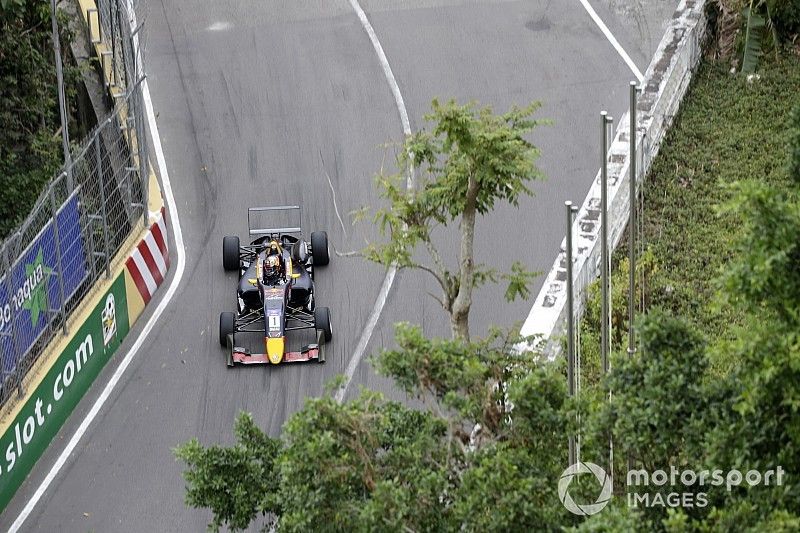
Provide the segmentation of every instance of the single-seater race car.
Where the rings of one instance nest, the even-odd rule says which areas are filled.
[[[227,354],[227,365],[292,362],[316,360],[321,363],[325,360],[323,345],[332,340],[332,329],[329,308],[315,306],[314,269],[329,264],[328,237],[325,231],[311,232],[310,242],[304,241],[301,226],[267,228],[253,227],[253,218],[264,215],[295,213],[302,219],[299,205],[248,208],[248,221],[249,235],[254,238],[249,245],[241,245],[238,236],[224,236],[223,241],[223,266],[226,271],[239,271],[239,281],[237,293],[238,309],[236,313],[224,312],[220,314],[219,339]],[[287,331],[314,329],[316,342],[307,344],[298,351],[292,352],[285,349]],[[265,353],[253,353],[248,349],[236,345],[236,333],[263,333]]]

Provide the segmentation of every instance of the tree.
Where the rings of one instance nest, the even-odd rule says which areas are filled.
[[[276,472],[277,468],[275,462],[280,445],[280,441],[268,437],[257,427],[249,413],[239,413],[234,428],[237,443],[230,447],[215,445],[205,448],[195,438],[180,446],[174,452],[177,458],[183,460],[189,468],[183,473],[187,484],[186,503],[191,506],[210,509],[213,514],[213,520],[208,530],[219,531],[220,526],[226,526],[235,531],[244,529],[260,514],[269,512],[280,514],[280,501],[277,497],[279,482]]]
[[[556,481],[563,468],[565,421],[569,418],[565,384],[559,369],[513,349],[519,338],[495,331],[488,339],[476,342],[425,339],[417,327],[402,325],[397,328],[398,347],[376,356],[377,368],[396,380],[402,389],[425,402],[425,408],[417,409],[386,400],[381,394],[365,390],[354,400],[341,405],[328,395],[310,400],[286,422],[281,439],[270,439],[254,426],[249,415],[241,415],[236,426],[237,443],[233,447],[213,446],[205,448],[194,439],[176,450],[176,456],[187,463],[187,504],[209,509],[213,512],[212,531],[225,524],[233,530],[245,528],[261,513],[274,519],[266,526],[288,531],[505,531],[514,526],[529,530],[553,530],[571,519],[558,501]]]
[[[528,297],[527,286],[534,274],[526,270],[521,263],[515,262],[508,273],[500,274],[494,269],[474,262],[475,225],[478,215],[487,215],[500,200],[517,207],[521,195],[532,195],[529,182],[543,176],[535,164],[540,151],[523,136],[543,122],[529,118],[541,105],[535,102],[522,109],[515,107],[505,114],[493,115],[490,108],[476,109],[473,103],[461,106],[452,100],[444,105],[433,99],[431,112],[424,119],[435,124],[431,132],[421,131],[407,138],[397,158],[397,168],[420,173],[418,187],[406,191],[404,173],[378,177],[381,196],[389,201],[389,206],[378,210],[374,217],[382,233],[390,238],[388,243],[368,246],[363,254],[369,259],[384,265],[420,269],[432,275],[440,286],[443,295],[437,300],[449,315],[453,337],[469,340],[469,314],[474,287],[502,278],[509,282],[506,297],[510,300],[518,296]],[[452,270],[440,255],[433,239],[434,227],[457,223],[460,233],[458,266]],[[416,251],[424,245],[431,263],[418,261]]]
[[[637,357],[628,357],[626,353],[614,359],[614,364],[603,385],[613,392],[610,399],[597,406],[596,418],[590,422],[598,425],[598,434],[614,434],[614,447],[625,457],[629,457],[650,472],[669,464],[684,464],[688,458],[694,460],[699,451],[699,442],[702,438],[702,416],[706,409],[706,393],[704,380],[707,363],[704,344],[700,336],[685,323],[658,310],[652,310],[639,325],[640,347]]]

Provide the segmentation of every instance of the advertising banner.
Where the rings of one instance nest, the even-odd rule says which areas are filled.
[[[0,280],[0,354],[2,361],[0,368],[4,376],[14,370],[18,362],[42,334],[52,317],[52,311],[60,309],[64,302],[61,297],[62,289],[58,274],[63,271],[63,296],[66,301],[74,294],[87,275],[86,258],[79,223],[78,194],[74,194],[58,211],[55,225],[50,221],[12,265],[10,280],[4,277]],[[60,246],[60,268],[56,240],[56,232]]]
[[[127,299],[124,273],[121,273],[75,334],[42,381],[0,438],[0,513],[4,509],[37,461],[104,366],[109,360],[129,331]]]

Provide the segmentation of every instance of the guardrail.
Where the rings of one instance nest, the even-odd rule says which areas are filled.
[[[642,157],[637,163],[636,183],[639,189],[660,148],[662,140],[678,109],[691,79],[693,70],[699,63],[708,25],[705,15],[705,0],[682,0],[675,13],[645,74],[637,107],[640,119],[637,129],[637,153]],[[561,352],[561,338],[566,328],[566,244],[565,240],[521,330],[522,335],[535,335],[546,340],[545,350],[552,359]],[[600,276],[600,178],[599,171],[574,221],[573,230],[576,252],[573,257],[575,304],[574,314],[581,316],[584,310],[587,287]],[[628,113],[617,122],[620,126],[607,153],[608,171],[609,240],[612,248],[617,246],[628,222],[629,204],[628,190],[630,177]]]

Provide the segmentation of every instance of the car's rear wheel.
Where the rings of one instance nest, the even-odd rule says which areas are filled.
[[[235,327],[235,315],[231,312],[223,312],[220,314],[219,329],[219,340],[222,347],[227,347],[227,336],[229,335],[233,336]]]
[[[326,231],[319,231],[317,232],[312,232],[311,237],[311,250],[312,264],[315,266],[324,266],[329,264],[329,259],[328,236]]]
[[[315,330],[322,331],[324,340],[326,343],[331,341],[332,337],[332,328],[330,316],[330,312],[328,307],[317,307],[314,311]]]
[[[223,266],[226,271],[235,271],[240,269],[240,241],[238,236],[225,236],[223,239]]]

